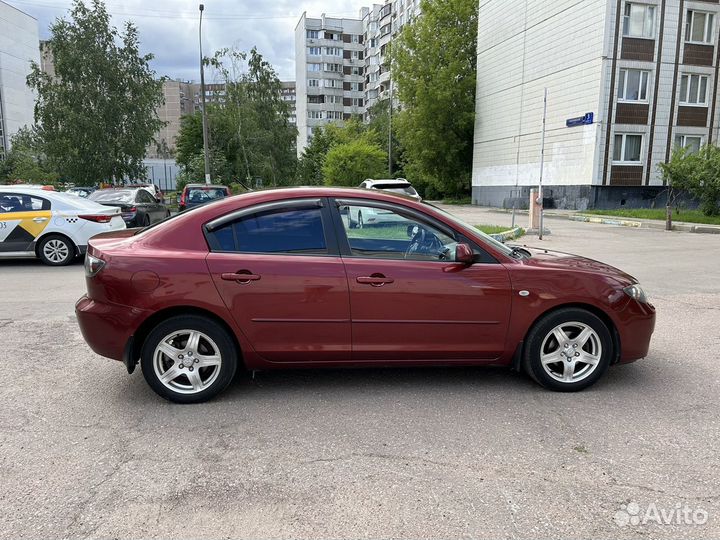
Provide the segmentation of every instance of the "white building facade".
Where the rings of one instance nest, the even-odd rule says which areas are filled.
[[[9,149],[11,137],[22,127],[34,124],[34,108],[35,96],[26,83],[26,79],[30,72],[30,62],[34,61],[40,64],[40,56],[38,24],[36,19],[0,0],[0,160]]]
[[[495,206],[527,205],[530,189],[539,183],[544,88],[548,90],[547,115],[543,180],[546,206],[564,208],[649,206],[664,190],[658,164],[668,160],[674,145],[697,147],[718,140],[718,36],[720,32],[720,7],[716,0],[586,0],[579,2],[572,0],[488,0],[480,3],[478,43],[478,75],[472,194],[474,203]],[[568,128],[568,120],[584,118]]]

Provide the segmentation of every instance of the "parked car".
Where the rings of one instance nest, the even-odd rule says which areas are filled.
[[[178,202],[179,210],[182,211],[199,205],[203,205],[212,202],[231,196],[232,193],[229,187],[222,185],[196,184],[187,184],[184,188],[179,198]]]
[[[117,208],[110,208],[64,193],[46,190],[37,187],[15,186],[0,186],[0,258],[29,257],[36,257],[46,264],[53,266],[69,265],[77,256],[85,253],[89,238],[99,233],[123,229],[125,225]]]
[[[296,188],[249,193],[185,212],[147,230],[111,232],[91,239],[86,261],[87,293],[76,303],[76,314],[85,339],[97,354],[124,362],[130,374],[140,362],[145,379],[155,392],[170,400],[184,403],[205,401],[225,389],[240,366],[250,370],[351,366],[500,365],[521,369],[545,387],[560,391],[578,391],[596,382],[611,364],[632,362],[647,355],[656,313],[636,279],[606,264],[574,255],[502,244],[434,206],[372,190],[363,191],[337,188]],[[342,216],[345,208],[383,209],[402,217],[395,226],[350,229]]]
[[[164,202],[164,196],[162,192],[158,186],[152,183],[147,184],[145,183],[134,183],[124,186],[127,188],[142,188],[147,190],[153,197],[156,201],[160,202]]]
[[[66,193],[77,196],[83,198],[88,198],[90,194],[97,190],[93,187],[84,187],[80,186],[82,187],[77,187],[69,188]]]
[[[408,180],[401,178],[396,179],[367,179],[358,186],[363,189],[377,189],[410,197],[418,201],[422,200],[418,193]]]
[[[154,199],[146,188],[111,188],[94,191],[88,198],[103,205],[120,208],[122,217],[128,227],[146,227],[170,216],[170,211],[164,204]]]

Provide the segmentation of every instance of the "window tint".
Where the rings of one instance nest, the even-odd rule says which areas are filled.
[[[211,233],[215,250],[251,253],[278,253],[324,255],[328,253],[323,227],[320,207],[310,209],[285,209],[262,212],[243,217]]]
[[[400,259],[434,261],[454,261],[456,240],[434,227],[407,215],[379,207],[344,205],[339,208],[348,241],[353,256],[389,259]]]
[[[137,200],[138,202],[147,203],[155,203],[154,199],[150,193],[143,189],[138,191]]]

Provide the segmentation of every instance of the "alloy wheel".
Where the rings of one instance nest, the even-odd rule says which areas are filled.
[[[175,392],[183,394],[196,394],[210,387],[218,377],[221,371],[222,359],[219,347],[207,334],[196,330],[184,329],[169,334],[162,339],[155,349],[153,356],[153,368],[158,379],[164,386]]]
[[[70,254],[70,249],[66,242],[58,239],[51,239],[45,243],[42,249],[43,250],[43,254],[47,259],[53,263],[59,264],[64,262]]]
[[[589,325],[579,322],[566,322],[557,326],[544,337],[540,351],[541,364],[545,372],[554,379],[563,383],[574,383],[584,380],[592,374],[600,363],[602,356],[602,345],[598,333]]]

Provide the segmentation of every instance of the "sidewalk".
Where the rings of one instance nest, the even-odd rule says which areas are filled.
[[[626,218],[614,216],[591,215],[573,210],[552,209],[544,211],[544,217],[554,219],[566,219],[579,222],[597,223],[620,226],[640,228],[665,229],[665,221],[657,220],[634,218]],[[673,230],[682,232],[712,234],[720,234],[720,226],[714,225],[690,223],[673,220]],[[486,208],[491,212],[507,214],[513,213],[511,209],[491,208]],[[516,214],[528,214],[528,210],[515,210]]]

